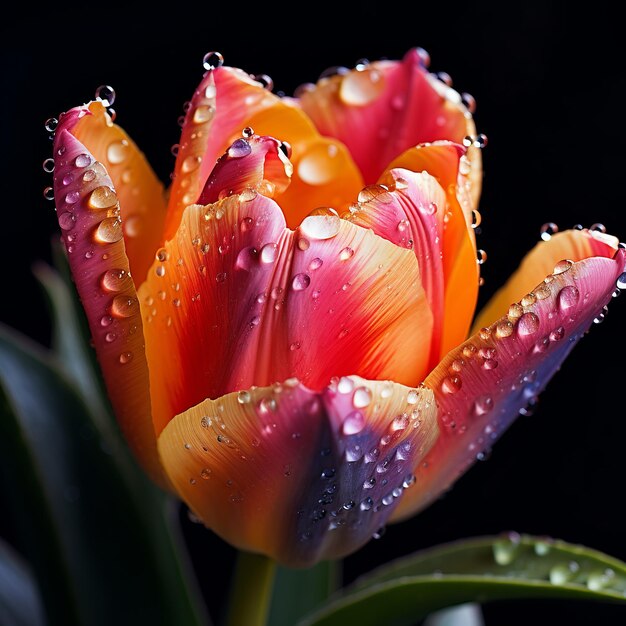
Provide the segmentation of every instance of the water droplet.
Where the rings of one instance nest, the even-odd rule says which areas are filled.
[[[342,431],[344,435],[353,435],[361,432],[365,425],[365,420],[363,415],[359,411],[355,411],[348,414],[344,420],[342,424]]]
[[[523,307],[521,305],[517,303],[513,303],[509,308],[508,313],[508,317],[511,318],[516,319],[522,316],[524,312],[524,311]]]
[[[133,358],[133,353],[129,351],[120,354],[119,358],[119,362],[122,364],[126,364],[130,362]]]
[[[475,400],[473,409],[476,416],[482,416],[486,414],[492,410],[494,404],[493,400],[491,396],[485,395],[481,395]]]
[[[265,398],[265,397],[260,400],[258,404],[258,408],[259,412],[263,414],[267,414],[276,410],[277,406],[276,400],[273,398]]]
[[[346,261],[351,258],[352,258],[354,254],[354,250],[350,247],[346,247],[341,250],[339,255],[340,261]]]
[[[468,344],[463,347],[462,353],[463,351],[463,356],[469,359],[473,358],[476,354],[477,350],[475,346],[471,344]]]
[[[589,230],[592,231],[603,233],[603,234],[606,233],[606,226],[601,223],[593,223]]]
[[[361,511],[368,511],[373,507],[374,503],[373,499],[371,497],[367,497],[361,502],[359,507]]]
[[[251,395],[248,391],[244,390],[240,391],[239,391],[237,395],[237,399],[240,404],[246,404],[250,402],[251,400]]]
[[[227,278],[227,273],[225,272],[221,272],[217,274],[216,275],[216,282],[219,283],[223,283]]]
[[[387,529],[383,526],[377,530],[373,533],[372,538],[376,540],[381,539],[384,535]]]
[[[537,556],[545,556],[550,552],[551,548],[550,541],[548,540],[543,540],[539,541],[536,541],[534,545],[534,551]]]
[[[375,69],[365,69],[358,72],[351,72],[346,74],[340,86],[339,94],[341,99],[345,104],[353,106],[364,106],[374,101],[380,94],[384,87],[384,81],[380,72]]]
[[[63,213],[59,215],[58,220],[59,220],[59,224],[62,230],[67,231],[71,230],[75,227],[76,221],[76,215],[73,213],[68,211]]]
[[[499,565],[503,566],[510,565],[516,557],[517,552],[521,539],[520,534],[512,532],[501,538],[495,541],[492,546],[494,560]]]
[[[540,323],[539,319],[537,315],[531,312],[527,313],[524,313],[519,320],[517,326],[517,331],[520,336],[527,336],[535,333],[539,329]]]
[[[165,276],[166,272],[166,269],[164,265],[158,265],[155,269],[155,274],[160,277],[161,277]]]
[[[372,393],[370,389],[366,387],[362,386],[355,389],[353,397],[353,406],[356,408],[362,408],[367,407],[371,403],[372,397]]]
[[[604,571],[596,570],[589,573],[586,583],[588,588],[593,591],[599,591],[611,585],[615,576],[615,571],[607,567]]]
[[[473,145],[473,146],[480,149],[484,149],[488,144],[488,137],[484,133],[480,133],[474,138]]]
[[[496,336],[499,338],[505,338],[511,336],[513,333],[514,327],[512,322],[507,319],[503,319],[498,322],[496,328]]]
[[[616,283],[616,287],[619,289],[624,290],[626,289],[626,272],[623,272],[618,278]]]
[[[208,468],[203,468],[201,471],[200,475],[203,480],[207,480],[211,478],[211,470]]]
[[[52,117],[48,119],[47,119],[44,126],[45,126],[45,130],[49,132],[54,132],[56,129],[58,125],[58,119],[53,117]]]
[[[129,145],[127,139],[122,139],[124,140],[114,142],[109,145],[107,149],[107,158],[110,163],[114,164],[118,164],[123,162],[127,158],[129,149]]]
[[[130,277],[124,269],[113,269],[105,272],[101,275],[100,283],[103,289],[108,292],[118,292],[130,286],[131,282]]]
[[[90,195],[88,201],[88,207],[94,210],[101,210],[110,209],[116,206],[118,201],[116,193],[108,186],[100,186],[93,190]]]
[[[208,122],[212,119],[214,111],[213,107],[209,105],[200,105],[194,110],[192,118],[193,123],[198,124],[202,124]]]
[[[477,261],[478,265],[481,265],[485,263],[487,259],[487,253],[483,250],[478,248],[477,253]]]
[[[66,194],[65,198],[65,202],[68,204],[75,204],[80,198],[80,193],[77,191],[73,191]]]
[[[550,340],[553,341],[557,341],[561,340],[564,336],[565,332],[565,330],[563,326],[561,326],[554,330],[550,333]]]
[[[605,319],[607,314],[608,314],[608,307],[604,306],[601,312],[593,319],[593,324],[598,324],[602,323]]]
[[[274,263],[277,257],[278,248],[276,243],[268,243],[261,248],[260,255],[260,259],[262,263],[269,264]]]
[[[444,378],[441,384],[441,388],[443,392],[449,394],[453,394],[457,392],[461,389],[462,385],[462,381],[459,375],[449,376]]]
[[[314,186],[325,185],[338,176],[339,172],[335,159],[339,153],[336,145],[323,142],[319,142],[315,144],[302,156],[298,165],[297,172],[300,178],[304,183]]]
[[[331,209],[326,209],[330,212],[326,214],[309,214],[302,222],[300,226],[301,233],[307,237],[313,239],[322,240],[329,239],[337,235],[341,226],[341,220],[335,211]]]
[[[182,161],[181,169],[183,173],[188,173],[193,171],[198,168],[202,160],[200,156],[189,155]]]
[[[129,317],[136,313],[138,309],[138,303],[136,298],[122,295],[118,295],[113,298],[110,308],[110,312],[113,316],[123,318]]]
[[[222,66],[224,62],[224,58],[222,54],[216,51],[210,51],[205,54],[202,61],[204,69],[208,71],[217,69]]]
[[[392,504],[394,498],[393,494],[387,494],[381,500],[383,505],[388,506],[391,504]]]
[[[562,312],[567,312],[576,306],[578,302],[580,297],[580,293],[578,289],[571,285],[567,285],[561,289],[558,295],[558,303],[559,307]]]
[[[407,414],[402,414],[395,417],[391,424],[391,430],[395,432],[405,430],[409,423],[409,418]]]
[[[107,343],[111,343],[115,340],[117,336],[116,333],[112,332],[108,332],[105,336],[105,340]]]
[[[74,181],[74,177],[73,174],[69,173],[65,175],[64,175],[62,179],[62,183],[64,186],[68,186],[70,184]],[[86,173],[82,176],[84,181],[84,177]]]
[[[249,142],[245,138],[240,138],[235,141],[228,149],[228,156],[232,158],[242,158],[248,156],[252,152],[252,148]]]
[[[552,584],[559,585],[565,584],[571,581],[579,569],[579,565],[574,561],[567,563],[557,564],[550,569],[549,575],[549,579]]]
[[[292,283],[292,289],[295,291],[302,291],[308,288],[310,284],[310,278],[307,274],[303,273],[299,273],[294,276]]]
[[[467,93],[461,93],[461,101],[472,115],[476,110],[476,100],[471,94]]]
[[[346,394],[351,392],[354,388],[354,383],[352,379],[344,376],[340,378],[337,384],[337,389],[339,393]]]
[[[115,90],[111,86],[107,85],[100,85],[95,92],[95,99],[101,100],[104,106],[108,108],[114,104],[116,96]]]
[[[410,405],[416,404],[418,402],[419,396],[419,391],[416,389],[411,389],[407,394],[407,403]]]
[[[375,200],[377,200],[386,204],[390,203],[393,199],[387,187],[379,184],[367,186],[360,191],[357,198],[359,203],[366,203]]]
[[[549,222],[542,225],[540,229],[540,236],[543,241],[547,241],[551,239],[553,235],[559,231],[558,225],[552,222]]]
[[[559,275],[564,273],[570,270],[573,264],[572,260],[560,260],[555,266],[552,273],[554,275]]]

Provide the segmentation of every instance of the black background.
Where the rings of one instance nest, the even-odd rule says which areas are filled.
[[[48,21],[4,23],[1,28],[0,148],[2,216],[0,320],[44,342],[49,332],[44,302],[29,270],[32,260],[49,258],[49,243],[56,224],[52,206],[41,197],[48,180],[40,165],[52,149],[42,125],[46,118],[90,98],[98,84],[111,83],[116,90],[118,119],[143,149],[164,181],[174,163],[168,148],[178,139],[177,116],[202,75],[201,58],[208,49],[221,50],[228,64],[272,75],[276,89],[291,93],[299,83],[313,80],[329,65],[353,65],[358,58],[400,58],[408,48],[419,44],[432,54],[431,71],[448,71],[458,90],[471,92],[477,100],[476,126],[490,138],[484,157],[483,226],[479,244],[489,253],[481,302],[501,284],[536,240],[541,223],[555,221],[562,227],[602,221],[612,233],[626,237],[626,215],[624,207],[624,129],[625,75],[621,20],[596,2],[580,14],[554,3],[481,6],[468,2],[461,5],[411,3],[411,12],[400,6],[359,3],[343,10],[311,4],[271,9],[259,3],[253,13],[237,6],[205,5],[204,10],[179,2],[170,13],[158,15],[116,11],[106,5],[90,20],[47,11]],[[548,535],[583,543],[626,559],[623,504],[625,418],[623,405],[626,374],[624,347],[625,296],[613,303],[608,319],[584,340],[543,395],[534,417],[520,418],[496,446],[490,460],[475,467],[446,496],[417,518],[388,529],[387,534],[347,560],[345,571],[347,579],[395,556],[448,540],[508,530]],[[626,623],[624,607],[548,602],[520,602],[488,606],[485,611],[487,625],[562,622],[570,624]],[[181,513],[194,564],[205,589],[213,591],[225,584],[234,553],[201,527],[190,524]],[[2,532],[11,538],[11,518],[0,508]]]

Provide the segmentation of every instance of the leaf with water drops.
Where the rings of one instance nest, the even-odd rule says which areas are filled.
[[[429,549],[397,560],[363,577],[317,612],[303,619],[298,626],[338,626],[348,623],[357,623],[361,626],[376,626],[382,623],[408,626],[442,608],[467,602],[515,599],[573,599],[626,603],[626,564],[595,550],[544,537],[521,536],[515,532],[500,536],[465,540]]]

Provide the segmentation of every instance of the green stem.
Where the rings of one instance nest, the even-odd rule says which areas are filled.
[[[240,551],[235,568],[231,590],[228,615],[226,622],[227,626],[266,626],[273,586],[276,565],[274,561],[264,556]]]

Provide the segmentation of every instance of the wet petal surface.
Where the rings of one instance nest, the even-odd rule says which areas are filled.
[[[338,379],[317,394],[292,379],[272,386],[239,391],[214,400],[206,400],[173,419],[159,437],[159,450],[170,479],[188,505],[205,524],[238,548],[265,553],[290,566],[306,566],[325,558],[337,558],[350,553],[368,541],[382,527],[406,491],[414,488],[411,470],[421,460],[438,434],[432,392],[425,389],[411,389],[391,382],[372,382],[352,375]]]

